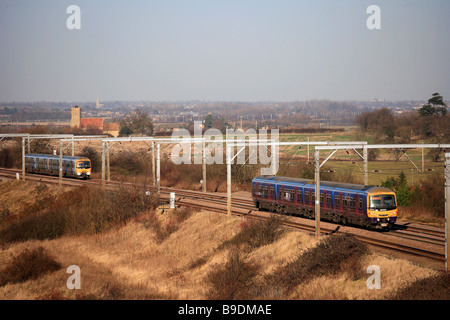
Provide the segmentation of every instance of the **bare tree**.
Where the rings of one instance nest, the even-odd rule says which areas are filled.
[[[120,133],[130,135],[128,134],[142,135],[146,136],[153,135],[153,124],[152,119],[148,113],[143,111],[139,109],[136,109],[120,121],[121,127]]]

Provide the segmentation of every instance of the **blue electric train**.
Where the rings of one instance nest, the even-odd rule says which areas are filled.
[[[388,188],[345,183],[340,183],[320,181],[320,203],[321,219],[328,220],[335,223],[360,225],[365,227],[390,228],[395,224],[397,217],[397,205],[395,192]],[[261,210],[267,210],[279,213],[297,215],[309,218],[315,218],[315,199],[316,193],[314,180],[292,178],[273,176],[260,176],[252,180],[252,195],[255,205]]]
[[[33,173],[55,175],[59,175],[60,164],[60,160],[59,156],[42,154],[25,154],[25,170],[29,173]],[[81,157],[63,156],[62,167],[64,177],[71,177],[87,179],[91,174],[91,162],[89,158]]]

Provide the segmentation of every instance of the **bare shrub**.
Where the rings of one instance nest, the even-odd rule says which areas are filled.
[[[120,152],[122,153],[117,153],[111,156],[110,163],[111,169],[117,171],[121,174],[127,176],[131,175],[135,175],[143,173],[145,166],[141,155],[138,153]]]
[[[161,243],[169,237],[173,233],[179,229],[183,221],[189,218],[196,210],[196,209],[185,207],[180,209],[176,209],[167,213],[170,215],[164,224],[161,219],[158,218],[156,211],[150,211],[144,216],[139,219],[139,222],[143,223],[146,228],[152,229],[155,234],[155,240],[159,243]]]
[[[181,164],[175,164],[170,160],[161,161],[161,169],[164,173],[162,178],[164,185],[170,187],[174,187],[194,189],[200,189],[200,182],[203,178],[202,169],[201,165]]]
[[[436,223],[440,225],[444,225],[445,221],[445,216],[439,217],[434,213],[428,209],[418,206],[404,206],[399,208],[399,217],[402,219],[407,219],[421,222],[430,223]]]
[[[17,283],[26,281],[30,279],[36,279],[45,274],[61,269],[61,265],[50,255],[45,251],[43,247],[38,247],[32,250],[26,249],[17,256],[13,258],[0,274],[0,287],[8,283]]]
[[[135,193],[129,190],[111,191],[106,191],[84,186],[64,193],[57,200],[50,203],[41,211],[32,213],[20,219],[13,221],[0,230],[0,242],[4,242],[8,243],[36,239],[40,240],[49,239],[54,239],[65,234],[79,235],[84,234],[96,234],[127,223],[130,218],[138,215],[145,210],[154,209],[155,203],[152,198],[147,196],[142,193]]]
[[[32,239],[42,240],[47,239],[54,239],[63,235],[65,226],[65,222],[63,216],[56,214],[54,216],[50,210],[44,213],[39,213],[21,218],[21,219],[13,221],[0,230],[0,242],[6,243],[10,243],[24,241]]]
[[[315,247],[310,249],[267,277],[266,290],[273,290],[274,287],[278,287],[279,294],[283,296],[287,296],[300,284],[308,281],[316,277],[327,275],[335,275],[341,273],[351,273],[349,276],[356,279],[360,276],[361,262],[360,258],[368,252],[368,246],[348,234],[342,234],[340,235],[330,236],[320,243]]]
[[[233,247],[229,252],[227,261],[224,265],[218,266],[206,275],[206,282],[210,287],[206,295],[208,299],[219,300],[246,299],[251,298],[254,283],[259,268],[257,265],[247,262],[245,256],[239,248],[240,247]]]
[[[282,229],[283,219],[280,215],[272,214],[267,221],[256,221],[248,220],[244,222],[241,226],[241,230],[234,237],[229,240],[225,241],[221,246],[224,247],[229,245],[242,246],[247,250],[252,250],[257,248],[274,242],[281,236],[285,229]]]
[[[122,226],[126,224],[129,219],[138,215],[145,210],[154,209],[154,201],[149,197],[142,193],[136,193],[130,190],[110,191],[103,191],[93,188],[82,187],[77,190],[77,194],[73,195],[73,199],[67,199],[70,203],[67,209],[62,206],[53,208],[65,217],[66,224],[65,233],[78,235],[81,234],[96,234],[110,229],[116,226]]]
[[[441,273],[437,275],[416,281],[410,282],[404,286],[400,287],[393,293],[387,298],[390,300],[450,300],[450,273]]]
[[[20,164],[22,159],[21,156],[21,149],[18,144],[16,147],[1,149],[0,152],[0,167],[11,168],[18,167]]]
[[[313,164],[296,163],[298,164],[288,165],[280,165],[277,175],[287,177],[298,178],[313,179],[314,177],[314,168]]]
[[[433,213],[437,217],[445,217],[445,198],[444,191],[445,179],[442,174],[432,174],[425,179],[421,180],[419,190],[413,193],[412,200],[412,205],[421,207],[426,209]]]
[[[12,215],[11,211],[7,208],[6,207],[2,207],[1,209],[0,207],[0,222],[3,222],[1,223],[8,221],[10,218],[11,220]]]
[[[199,210],[195,208],[186,207],[182,207],[173,211],[173,219],[177,222],[175,223],[179,224],[186,220],[190,217],[193,216],[191,215]]]
[[[252,181],[255,176],[258,176],[258,171],[260,170],[260,166],[259,165],[239,164],[233,164],[231,167],[231,175],[234,182],[244,185],[250,185]]]
[[[36,186],[34,191],[35,195],[35,201],[31,204],[27,206],[23,213],[23,215],[28,215],[39,212],[47,208],[52,204],[55,199],[55,197],[51,191],[46,184],[42,183],[40,183],[40,184]]]

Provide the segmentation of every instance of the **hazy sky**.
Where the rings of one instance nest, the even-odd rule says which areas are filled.
[[[409,99],[426,100],[435,92],[440,92],[446,100],[450,100],[450,0],[370,0],[312,0],[308,1],[296,0],[147,0],[143,1],[107,0],[0,0],[0,101],[95,101],[98,95],[101,100],[170,100],[285,101],[319,99],[347,100],[360,99]],[[81,8],[81,30],[69,30],[65,24],[70,15],[66,13],[67,7],[74,4]],[[381,30],[369,30],[365,24],[370,15],[366,13],[367,7],[374,4],[381,8]]]

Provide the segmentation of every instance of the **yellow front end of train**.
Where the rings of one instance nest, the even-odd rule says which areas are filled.
[[[91,174],[91,161],[88,159],[77,159],[75,163],[75,171],[76,175],[80,178],[89,178]]]
[[[381,190],[368,193],[367,200],[367,215],[371,222],[384,228],[392,226],[396,222],[398,214],[398,210],[396,198],[396,194],[391,191]]]

